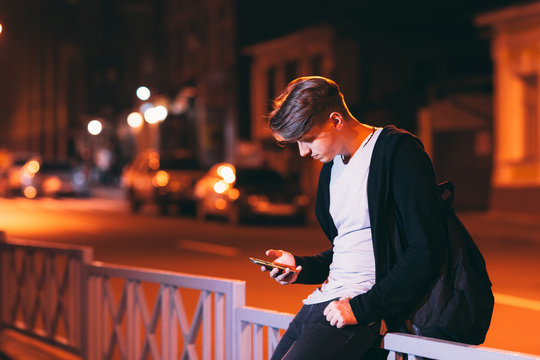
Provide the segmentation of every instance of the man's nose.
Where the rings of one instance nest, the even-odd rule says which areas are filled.
[[[311,151],[310,150],[306,144],[301,143],[303,142],[298,142],[298,144],[300,156],[304,157],[310,154]]]

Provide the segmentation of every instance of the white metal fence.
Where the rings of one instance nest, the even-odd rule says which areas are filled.
[[[6,238],[0,231],[0,327],[14,329],[48,343],[62,348],[88,360],[115,359],[207,359],[226,360],[249,359],[260,360],[269,358],[293,315],[245,306],[245,281],[239,281],[92,262],[91,248]],[[494,360],[540,359],[530,355],[513,353],[403,334],[386,334],[382,346],[390,351],[388,359],[402,359],[404,354],[444,360],[463,359]]]

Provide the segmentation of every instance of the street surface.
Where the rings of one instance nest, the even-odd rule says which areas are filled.
[[[131,214],[126,203],[117,191],[100,193],[102,198],[74,199],[41,199],[29,200],[20,198],[0,199],[0,228],[8,237],[86,245],[94,248],[94,260],[105,262],[203,275],[245,280],[247,284],[247,305],[262,308],[294,313],[300,308],[302,299],[314,290],[314,286],[298,285],[280,286],[247,259],[251,256],[265,258],[264,251],[269,248],[285,249],[298,254],[312,254],[326,248],[329,244],[317,225],[300,226],[254,225],[232,226],[219,220],[196,221],[193,217],[174,214],[166,217],[159,216],[155,208],[147,207],[138,215]],[[496,303],[491,328],[484,346],[540,355],[540,255],[540,218],[518,216],[508,217],[495,214],[460,214],[485,257],[495,293]]]

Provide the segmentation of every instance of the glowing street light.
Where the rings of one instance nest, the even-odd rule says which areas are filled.
[[[159,122],[165,120],[168,114],[168,111],[166,107],[161,105],[159,105],[155,107],[156,116]]]
[[[0,35],[2,32],[3,28],[1,22],[0,25]]]
[[[160,121],[159,120],[156,112],[156,108],[155,107],[151,107],[144,111],[144,118],[148,124],[155,124]]]
[[[92,120],[88,123],[87,127],[88,131],[91,135],[96,135],[100,134],[103,128],[102,123],[98,120]]]
[[[155,124],[161,121],[165,120],[168,114],[167,108],[161,105],[158,106],[149,108],[144,111],[144,119],[150,124]]]
[[[133,128],[137,128],[141,126],[143,124],[144,120],[142,115],[138,112],[133,112],[128,115],[127,120],[128,125]]]
[[[150,90],[145,86],[141,86],[136,90],[136,94],[139,99],[145,101],[149,99],[151,94]]]

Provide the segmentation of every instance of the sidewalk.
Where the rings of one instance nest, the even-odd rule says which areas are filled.
[[[23,335],[11,330],[4,330],[0,332],[0,360],[75,360],[80,358],[70,353],[45,344],[29,337]]]

